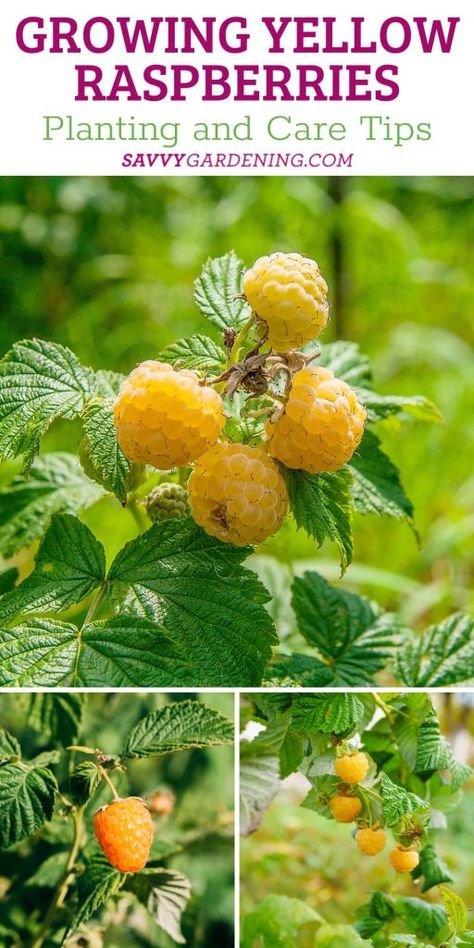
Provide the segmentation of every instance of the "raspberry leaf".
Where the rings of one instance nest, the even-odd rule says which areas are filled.
[[[112,408],[113,402],[109,400],[101,402],[95,401],[89,403],[82,415],[82,424],[84,436],[80,450],[80,455],[84,470],[87,475],[117,497],[121,503],[126,503],[128,491],[133,487],[133,480],[137,467],[127,460],[120,448],[117,441]]]
[[[242,948],[252,948],[256,945],[273,946],[280,948],[292,948],[305,942],[306,938],[311,939],[308,944],[315,944],[314,939],[315,932],[320,926],[322,919],[311,907],[299,899],[286,897],[282,895],[270,895],[260,902],[256,909],[245,916],[243,920],[242,933],[243,937]],[[354,948],[346,939],[344,943],[347,948]]]
[[[445,420],[436,405],[428,399],[422,396],[408,396],[380,395],[370,390],[356,387],[355,392],[357,396],[366,409],[369,422],[376,422],[394,416],[406,421],[410,416],[417,421],[432,423],[441,423]]]
[[[0,596],[7,592],[9,592],[14,589],[20,573],[16,567],[11,567],[4,570],[0,571]]]
[[[285,474],[292,513],[298,527],[303,529],[316,540],[320,547],[326,539],[334,541],[338,546],[343,574],[352,559],[353,548],[352,531],[352,475],[347,468],[334,473],[309,474],[303,471],[286,469]]]
[[[201,275],[195,282],[195,301],[201,312],[222,330],[229,328],[237,329],[245,323],[250,315],[250,308],[244,299],[238,298],[242,291],[242,275],[245,267],[233,250],[221,257],[210,259],[205,263]]]
[[[292,708],[292,729],[301,732],[318,732],[340,736],[348,736],[359,728],[365,716],[366,710],[362,700],[363,696],[358,696],[352,693],[344,694],[337,693],[330,695],[316,694],[308,696],[297,696],[293,699]]]
[[[135,616],[122,616],[103,622],[93,622],[80,632],[75,625],[51,619],[44,620],[36,619],[9,630],[0,631],[0,684],[31,687],[75,686],[82,687],[163,687],[185,678],[186,664],[167,635],[154,624]]]
[[[423,882],[421,888],[421,892],[425,892],[437,885],[452,882],[453,878],[448,868],[438,855],[432,842],[428,842],[423,848],[420,853],[420,860],[418,865],[413,872],[413,876],[415,879],[423,877]]]
[[[69,926],[66,937],[73,933],[80,925],[88,921],[91,917],[108,899],[122,888],[126,880],[126,875],[118,872],[108,866],[107,870],[105,867],[100,879],[82,903],[78,911],[74,916]]]
[[[382,771],[380,779],[380,791],[383,798],[383,816],[385,824],[389,827],[393,826],[398,823],[402,816],[420,811],[425,811],[429,809],[429,804],[424,801],[415,794],[396,784]]]
[[[449,766],[449,760],[450,756],[448,747],[441,735],[439,722],[434,708],[432,708],[431,713],[421,725],[419,729],[418,736],[417,754],[414,769],[415,773],[425,773]]]
[[[396,899],[395,904],[397,914],[404,917],[408,926],[418,932],[423,932],[423,935],[428,938],[434,938],[446,924],[447,920],[447,916],[445,911],[442,906],[430,903],[414,897],[403,897]]]
[[[5,762],[0,765],[0,849],[6,849],[38,831],[44,823],[52,817],[57,789],[56,779],[47,767],[36,767],[24,762]]]
[[[268,594],[254,573],[240,565],[250,550],[246,548],[237,548],[213,539],[188,519],[158,523],[138,538],[128,543],[118,554],[111,567],[108,578],[113,594],[124,602],[125,611],[132,611],[164,626],[187,657],[188,664],[186,684],[227,687],[260,684],[265,665],[271,656],[271,646],[276,640],[273,623],[264,607]]]
[[[196,369],[207,373],[220,374],[225,366],[227,358],[225,350],[208,337],[200,334],[196,334],[188,338],[182,339],[170,345],[163,350],[158,357],[160,361],[172,364],[178,369]]]
[[[440,891],[445,912],[447,917],[450,933],[453,935],[461,934],[467,930],[467,909],[462,899],[454,892],[445,886],[441,886]]]
[[[88,802],[88,801],[98,787],[101,781],[100,773],[95,763],[91,761],[83,761],[74,768],[70,778],[70,787],[72,796],[75,802],[81,806]]]
[[[466,614],[456,613],[439,624],[431,626],[421,635],[412,637],[399,654],[397,660],[397,672],[403,684],[409,687],[441,687],[455,685],[468,686],[474,684],[474,619]]]
[[[300,631],[309,645],[316,649],[318,657],[300,656],[300,663],[288,667],[288,663],[282,662],[282,673],[295,672],[297,679],[309,687],[321,684],[325,686],[369,685],[374,683],[374,675],[383,668],[393,655],[400,642],[400,629],[395,619],[369,600],[333,586],[317,573],[308,572],[294,580],[292,603]],[[331,635],[326,634],[331,628]]]
[[[0,732],[0,764],[5,761],[9,761],[12,757],[17,757],[21,758],[21,748],[19,743],[15,737],[2,729]]]
[[[380,448],[380,440],[371,430],[366,430],[359,448],[349,463],[349,467],[353,475],[353,481],[352,492],[355,508],[359,513],[366,514],[371,513],[403,519],[413,527],[413,505],[406,495],[401,483],[398,470],[389,458]]]
[[[27,477],[20,475],[16,476],[8,486],[0,490],[0,551],[8,558],[19,550],[29,546],[42,535],[54,514],[61,513],[76,514],[100,500],[104,493],[103,489],[89,480],[85,475],[76,457],[66,453],[51,453],[40,457],[35,461]]]
[[[151,712],[141,720],[131,732],[122,754],[123,757],[134,758],[152,757],[195,747],[203,747],[233,743],[234,739],[234,724],[217,711],[197,701],[183,701],[175,704],[170,704],[159,710]]]
[[[257,830],[267,809],[278,791],[280,784],[280,767],[278,755],[265,753],[260,756],[243,757],[240,766],[240,782],[241,816],[240,821],[241,833],[245,836]]]
[[[38,551],[33,572],[17,587],[3,596],[0,601],[0,622],[8,624],[17,616],[27,614],[42,614],[54,611],[60,611],[82,600],[92,593],[103,581],[105,573],[105,556],[103,548],[86,526],[70,515],[55,515],[52,520]]]
[[[127,886],[147,908],[158,926],[163,930],[178,944],[185,944],[186,940],[182,934],[180,922],[182,914],[191,896],[191,885],[188,879],[180,872],[170,869],[159,868],[145,870],[130,879]]]
[[[30,703],[28,711],[28,725],[35,730],[45,739],[67,746],[77,740],[82,723],[86,699],[84,695],[79,693],[36,693],[30,695]]]
[[[372,377],[369,358],[361,352],[357,343],[342,341],[335,341],[335,342],[322,346],[317,364],[330,369],[336,377],[343,380],[351,386],[361,386],[371,389]]]
[[[0,362],[0,457],[4,459],[23,455],[25,468],[29,468],[34,457],[38,453],[40,440],[56,418],[73,419],[79,415],[87,399],[94,394],[96,385],[93,372],[81,365],[71,350],[55,343],[34,339],[17,342]]]

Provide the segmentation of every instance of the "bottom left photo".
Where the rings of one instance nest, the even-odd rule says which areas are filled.
[[[0,945],[27,948],[121,948],[170,947],[183,943],[194,948],[234,946],[234,700],[232,694],[114,693],[55,693],[13,693],[0,695]]]

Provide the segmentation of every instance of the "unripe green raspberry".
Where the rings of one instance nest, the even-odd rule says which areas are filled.
[[[269,421],[266,426],[269,453],[290,468],[303,470],[312,473],[337,471],[352,457],[362,438],[366,416],[366,411],[358,401],[354,392],[345,382],[336,378],[331,370],[321,367],[317,368],[305,368],[295,373],[284,409],[275,422]]]
[[[321,274],[316,262],[297,253],[278,253],[259,258],[243,276],[243,289],[249,303],[259,318],[268,325],[268,340],[271,346],[278,351],[285,352],[293,348],[300,348],[308,342],[316,339],[328,322],[327,285]]]
[[[261,448],[248,445],[221,443],[199,458],[188,481],[189,501],[194,519],[207,533],[223,541],[239,546],[258,544],[277,531],[281,525],[288,509],[288,497],[284,481],[276,465]]]
[[[182,519],[191,515],[191,511],[188,503],[188,491],[180,485],[175,483],[165,483],[156,487],[145,497],[144,501],[147,513],[149,517],[153,522],[173,519]]]
[[[124,382],[114,405],[114,418],[119,445],[127,458],[140,463],[148,463],[159,469],[168,470],[178,466],[186,465],[200,456],[215,443],[225,424],[222,400],[219,394],[209,386],[200,386],[197,374],[188,370],[177,371],[170,365],[155,361],[146,361],[139,365]]]

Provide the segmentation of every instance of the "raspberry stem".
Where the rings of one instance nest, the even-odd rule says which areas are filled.
[[[52,922],[58,910],[64,902],[70,885],[73,880],[75,863],[78,855],[82,840],[83,830],[83,814],[84,806],[73,812],[74,828],[73,839],[64,871],[59,881],[55,890],[50,904],[43,922],[38,932],[32,939],[28,948],[41,948],[46,940],[52,926]]]
[[[99,766],[98,765],[98,769],[102,779],[106,782],[113,795],[115,801],[120,799],[120,798],[118,793],[111,779],[106,771],[103,767]]]
[[[236,337],[229,355],[226,368],[229,368],[239,360],[239,352],[251,329],[255,322],[256,314],[253,312]]]

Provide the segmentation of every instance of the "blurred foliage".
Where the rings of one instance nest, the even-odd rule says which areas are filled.
[[[407,527],[396,521],[357,517],[355,561],[343,583],[366,593],[421,627],[458,609],[472,608],[472,564],[469,555],[474,519],[474,478],[472,474],[474,390],[472,382],[474,178],[327,178],[244,177],[8,178],[0,181],[0,347],[2,355],[15,339],[34,335],[71,345],[81,360],[94,366],[126,371],[180,336],[207,329],[192,303],[192,285],[207,255],[220,255],[232,247],[247,263],[275,249],[300,251],[316,257],[329,283],[333,317],[325,338],[352,338],[374,359],[377,389],[398,394],[421,393],[437,402],[446,420],[445,426],[412,425],[408,432],[386,422],[383,443],[399,462],[408,492],[414,503],[422,544],[420,551]],[[300,569],[302,560],[333,579],[338,575],[336,556],[329,546],[319,556],[310,542],[290,524],[263,549]],[[107,499],[85,517],[112,554],[135,533],[132,517],[116,518],[114,501]],[[57,425],[45,441],[44,450],[78,448],[73,429]],[[10,475],[13,466],[5,464],[3,476]]]
[[[126,775],[115,774],[114,779],[120,793],[150,798],[157,789],[171,792],[177,800],[172,814],[167,817],[156,816],[155,840],[151,855],[167,867],[183,872],[192,883],[192,897],[181,921],[188,948],[212,948],[217,945],[228,948],[234,945],[234,855],[233,851],[234,765],[233,746],[184,751],[154,758],[127,761]],[[82,696],[85,703],[80,739],[111,754],[119,753],[136,723],[150,711],[164,706],[167,702],[199,697],[207,705],[233,719],[233,696],[221,693],[196,695],[155,693],[91,693]],[[0,870],[0,903],[11,882],[26,881],[22,891],[22,912],[37,912],[37,891],[27,880],[40,857],[49,854],[48,846],[56,833],[64,832],[64,823],[50,822],[41,833],[2,855]],[[124,924],[125,899],[108,905],[100,922],[106,927],[104,947],[155,945],[159,948],[172,948],[176,943],[156,927],[150,915],[136,906],[133,910],[133,924]],[[25,694],[4,694],[0,695],[0,727],[19,738],[26,758],[52,747],[47,734],[41,734],[31,726],[31,695]],[[92,816],[98,807],[109,801],[110,793],[105,784],[93,797],[86,811],[87,831],[92,834]],[[132,927],[137,937],[131,943]],[[78,754],[76,763],[84,758]],[[67,779],[67,769],[61,777]]]

